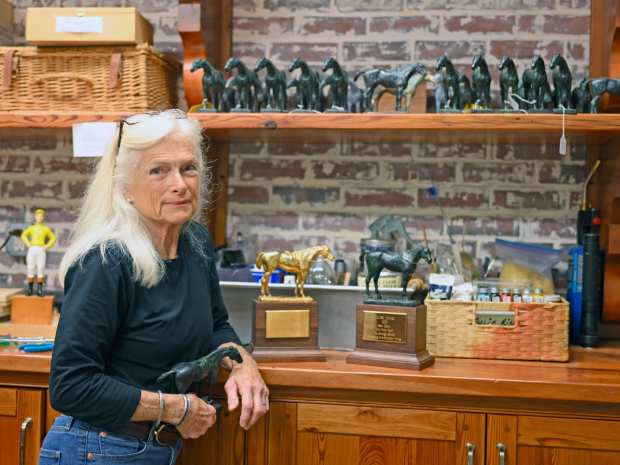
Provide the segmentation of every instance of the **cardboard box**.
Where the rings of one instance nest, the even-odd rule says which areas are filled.
[[[11,298],[11,322],[21,324],[51,325],[53,320],[53,296],[45,296],[41,297],[35,296],[16,295]]]
[[[131,7],[105,8],[88,8],[32,7],[27,9],[26,20],[26,42],[35,45],[99,45],[122,44],[140,44],[144,43],[153,44],[153,26],[139,12],[136,8]]]
[[[0,0],[0,43],[13,43],[13,38],[14,18],[13,7],[11,3],[7,0]]]

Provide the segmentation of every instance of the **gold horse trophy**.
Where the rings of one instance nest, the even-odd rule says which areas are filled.
[[[317,302],[311,297],[304,295],[304,284],[312,264],[320,255],[331,262],[335,258],[327,246],[323,245],[295,251],[279,251],[260,252],[256,259],[256,267],[264,269],[260,284],[260,294],[254,302],[253,326],[254,356],[259,361],[310,361],[325,360],[325,356],[320,351],[318,345],[318,331],[319,315]],[[278,268],[295,274],[295,296],[274,296],[270,294],[269,283],[271,275]]]

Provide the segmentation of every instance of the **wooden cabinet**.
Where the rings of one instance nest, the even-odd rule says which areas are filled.
[[[487,415],[487,465],[620,465],[620,421],[594,420],[567,418],[502,415]]]
[[[475,414],[402,408],[312,403],[277,402],[272,405],[266,426],[268,430],[265,452],[266,461],[253,463],[273,465],[343,465],[388,464],[393,465],[425,464],[448,465],[461,464],[484,465],[484,441],[485,419],[483,414]],[[468,451],[472,458],[467,462]]]
[[[0,465],[36,465],[38,461],[38,455],[44,429],[44,391],[40,389],[10,388],[0,387]]]

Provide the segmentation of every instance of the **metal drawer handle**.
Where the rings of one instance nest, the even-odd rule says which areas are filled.
[[[19,465],[25,465],[26,440],[26,435],[28,427],[32,424],[33,420],[31,417],[27,417],[22,423],[20,428],[19,449]]]
[[[467,456],[467,465],[474,465],[474,460],[475,444],[468,442],[467,444],[466,442]]]
[[[506,448],[505,444],[501,443],[497,443],[496,447],[499,451],[499,465],[505,465],[506,455]]]

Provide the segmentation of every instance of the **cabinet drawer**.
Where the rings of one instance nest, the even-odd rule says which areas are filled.
[[[518,445],[555,447],[575,449],[589,449],[615,451],[620,451],[620,421],[588,420],[519,416],[518,421]]]
[[[0,388],[0,416],[16,416],[17,410],[17,389]]]
[[[298,431],[347,434],[386,437],[393,437],[442,440],[453,441],[456,437],[456,413],[425,410],[354,406],[315,404],[306,404],[300,403],[298,407],[297,416],[297,427]]]

